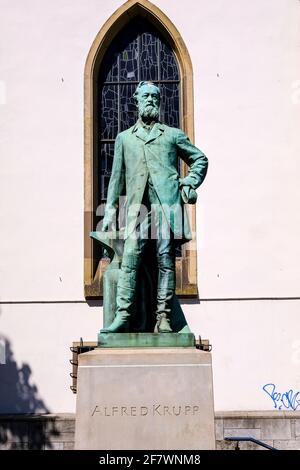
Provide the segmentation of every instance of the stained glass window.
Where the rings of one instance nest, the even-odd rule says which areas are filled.
[[[115,38],[106,53],[101,66],[98,82],[99,98],[99,129],[98,133],[100,141],[99,150],[99,204],[106,201],[108,184],[112,167],[114,142],[118,133],[134,125],[137,119],[137,111],[133,101],[133,94],[140,80],[150,80],[159,85],[161,89],[161,101],[160,120],[171,127],[180,127],[180,113],[179,109],[180,97],[180,81],[178,64],[172,50],[152,24],[142,17],[138,17],[127,24]]]

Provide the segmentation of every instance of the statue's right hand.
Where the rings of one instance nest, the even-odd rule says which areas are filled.
[[[104,216],[103,220],[102,221],[101,231],[103,232],[116,231],[116,227],[115,220],[113,217]],[[107,249],[103,248],[103,257],[105,257],[109,258],[110,256],[109,252]]]
[[[106,205],[106,206],[103,219],[100,223],[100,230],[103,231],[116,231],[117,217],[117,211],[115,207],[111,207],[110,205]]]
[[[116,231],[116,226],[115,221],[114,219],[106,218],[104,217],[102,224],[101,231]]]

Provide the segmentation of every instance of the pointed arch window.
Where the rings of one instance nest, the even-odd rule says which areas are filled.
[[[133,101],[133,94],[140,80],[150,80],[159,85],[161,92],[161,121],[172,127],[181,127],[193,141],[193,116],[192,69],[189,55],[177,30],[164,14],[147,0],[130,0],[115,12],[99,33],[90,51],[85,68],[85,243],[85,297],[97,299],[102,297],[102,277],[109,261],[102,258],[100,246],[89,237],[89,232],[94,230],[100,219],[96,214],[97,207],[106,200],[113,159],[114,143],[117,134],[133,125],[137,119],[137,111]],[[190,251],[188,243],[177,254],[176,266],[177,294],[183,296],[197,296],[196,265],[196,251]],[[193,205],[190,209],[190,220],[195,230],[195,209]],[[179,170],[183,177],[187,171],[185,164],[180,164]]]

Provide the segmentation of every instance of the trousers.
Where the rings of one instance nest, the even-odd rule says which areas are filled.
[[[155,240],[157,264],[158,270],[156,317],[158,322],[163,318],[170,319],[173,298],[175,291],[175,250],[174,237],[170,230],[169,225],[164,215],[157,195],[155,189],[149,176],[145,189],[142,203],[145,214],[141,221],[138,224],[134,233],[125,240],[124,251],[118,280],[116,304],[117,307],[116,314],[119,318],[129,319],[134,310],[137,285],[138,281],[137,277],[144,250],[150,238]]]

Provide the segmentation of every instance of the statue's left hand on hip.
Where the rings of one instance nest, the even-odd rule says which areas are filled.
[[[183,200],[184,203],[191,204],[195,204],[197,199],[197,194],[195,190],[189,186],[182,184],[184,185],[180,185],[181,196]],[[181,181],[184,183],[184,180]]]

